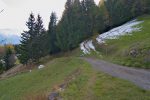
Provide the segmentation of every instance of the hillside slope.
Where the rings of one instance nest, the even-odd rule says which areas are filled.
[[[148,91],[141,89],[126,81],[112,77],[103,73],[98,72],[92,69],[90,65],[82,60],[78,58],[69,57],[67,58],[59,58],[45,64],[46,67],[42,69],[38,69],[31,71],[33,72],[28,72],[21,74],[2,80],[0,80],[0,100],[47,100],[48,96],[54,91],[59,91],[59,97],[63,98],[63,100],[100,100],[98,99],[105,100],[131,100],[136,100],[140,98],[140,100],[146,100],[150,99],[149,94],[150,96],[150,91]],[[67,81],[69,81],[66,88],[60,89],[59,90],[59,86],[65,83]]]
[[[98,58],[108,60],[112,62],[120,64],[126,66],[133,67],[146,68],[150,68],[150,28],[150,17],[149,15],[145,15],[145,16],[138,17],[137,19],[129,22],[119,27],[113,29],[108,32],[105,33],[98,36],[97,37],[96,39],[93,39],[91,43],[90,43],[86,41],[81,44],[81,50],[83,50],[83,52],[91,56],[98,57]],[[95,51],[96,51],[96,53],[92,52]],[[90,41],[92,40],[87,40]],[[86,48],[83,48],[84,47]],[[88,53],[89,52],[91,53]]]

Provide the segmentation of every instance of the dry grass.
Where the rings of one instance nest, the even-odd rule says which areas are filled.
[[[27,72],[29,72],[29,70],[32,70],[36,68],[38,66],[34,64],[26,65],[18,64],[20,65],[17,65],[14,67],[5,72],[0,75],[0,80],[3,79],[11,77],[16,75],[19,74]]]

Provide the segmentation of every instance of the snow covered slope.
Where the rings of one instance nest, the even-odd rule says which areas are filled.
[[[136,25],[138,25],[144,21],[142,21],[132,20],[132,21],[125,23],[125,24],[115,28],[109,31],[99,35],[96,39],[97,43],[100,44],[105,43],[105,40],[110,39],[115,39],[119,38],[119,36],[127,35],[131,35],[131,33],[137,31],[141,31],[139,30],[143,27],[136,27]],[[86,41],[80,44],[80,49],[82,50],[84,54],[90,54],[90,52],[91,50],[96,51],[94,45],[93,46],[93,41],[91,40],[87,40],[89,41]]]
[[[96,51],[94,45],[93,46],[93,41],[91,40],[87,41],[86,41],[80,44],[80,47],[84,54],[89,54],[91,50]]]

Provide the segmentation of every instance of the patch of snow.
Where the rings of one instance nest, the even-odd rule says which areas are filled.
[[[2,59],[1,58],[0,62],[4,68],[5,63],[6,62]]]
[[[97,37],[96,39],[98,43],[98,44],[102,44],[105,43],[105,40],[110,39],[115,39],[119,38],[119,36],[127,35],[131,35],[130,33],[137,31],[140,31],[142,27],[136,27],[134,26],[138,25],[144,21],[137,21],[136,19],[134,20],[133,20],[122,25],[118,27],[114,28],[109,31],[102,34]],[[90,52],[91,50],[96,51],[94,45],[93,46],[93,41],[91,40],[87,40],[89,41],[85,41],[80,44],[80,48],[83,52],[85,54],[90,54]]]
[[[97,40],[99,44],[104,43],[105,43],[105,40],[108,39],[116,39],[120,36],[126,35],[136,31],[140,31],[141,27],[133,27],[135,26],[143,22],[144,21],[131,20],[133,21],[128,22],[125,24],[113,29],[98,36],[96,39]]]
[[[80,44],[80,47],[84,54],[90,54],[90,52],[91,50],[96,51],[94,45],[93,46],[93,41],[91,40],[83,42]]]
[[[38,65],[38,69],[41,69],[45,67],[44,65],[40,65],[39,67]]]

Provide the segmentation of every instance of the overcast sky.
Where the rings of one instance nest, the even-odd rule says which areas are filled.
[[[0,0],[0,11],[1,9],[5,9],[0,15],[0,33],[11,34],[20,34],[25,28],[26,30],[25,22],[26,22],[28,18],[30,13],[33,12],[35,15],[40,14],[42,16],[44,23],[45,27],[47,28],[48,26],[49,18],[52,11],[54,11],[56,12],[58,17],[60,18],[64,9],[64,5],[66,1],[67,0]],[[99,4],[97,3],[101,0],[95,0],[96,4]]]

